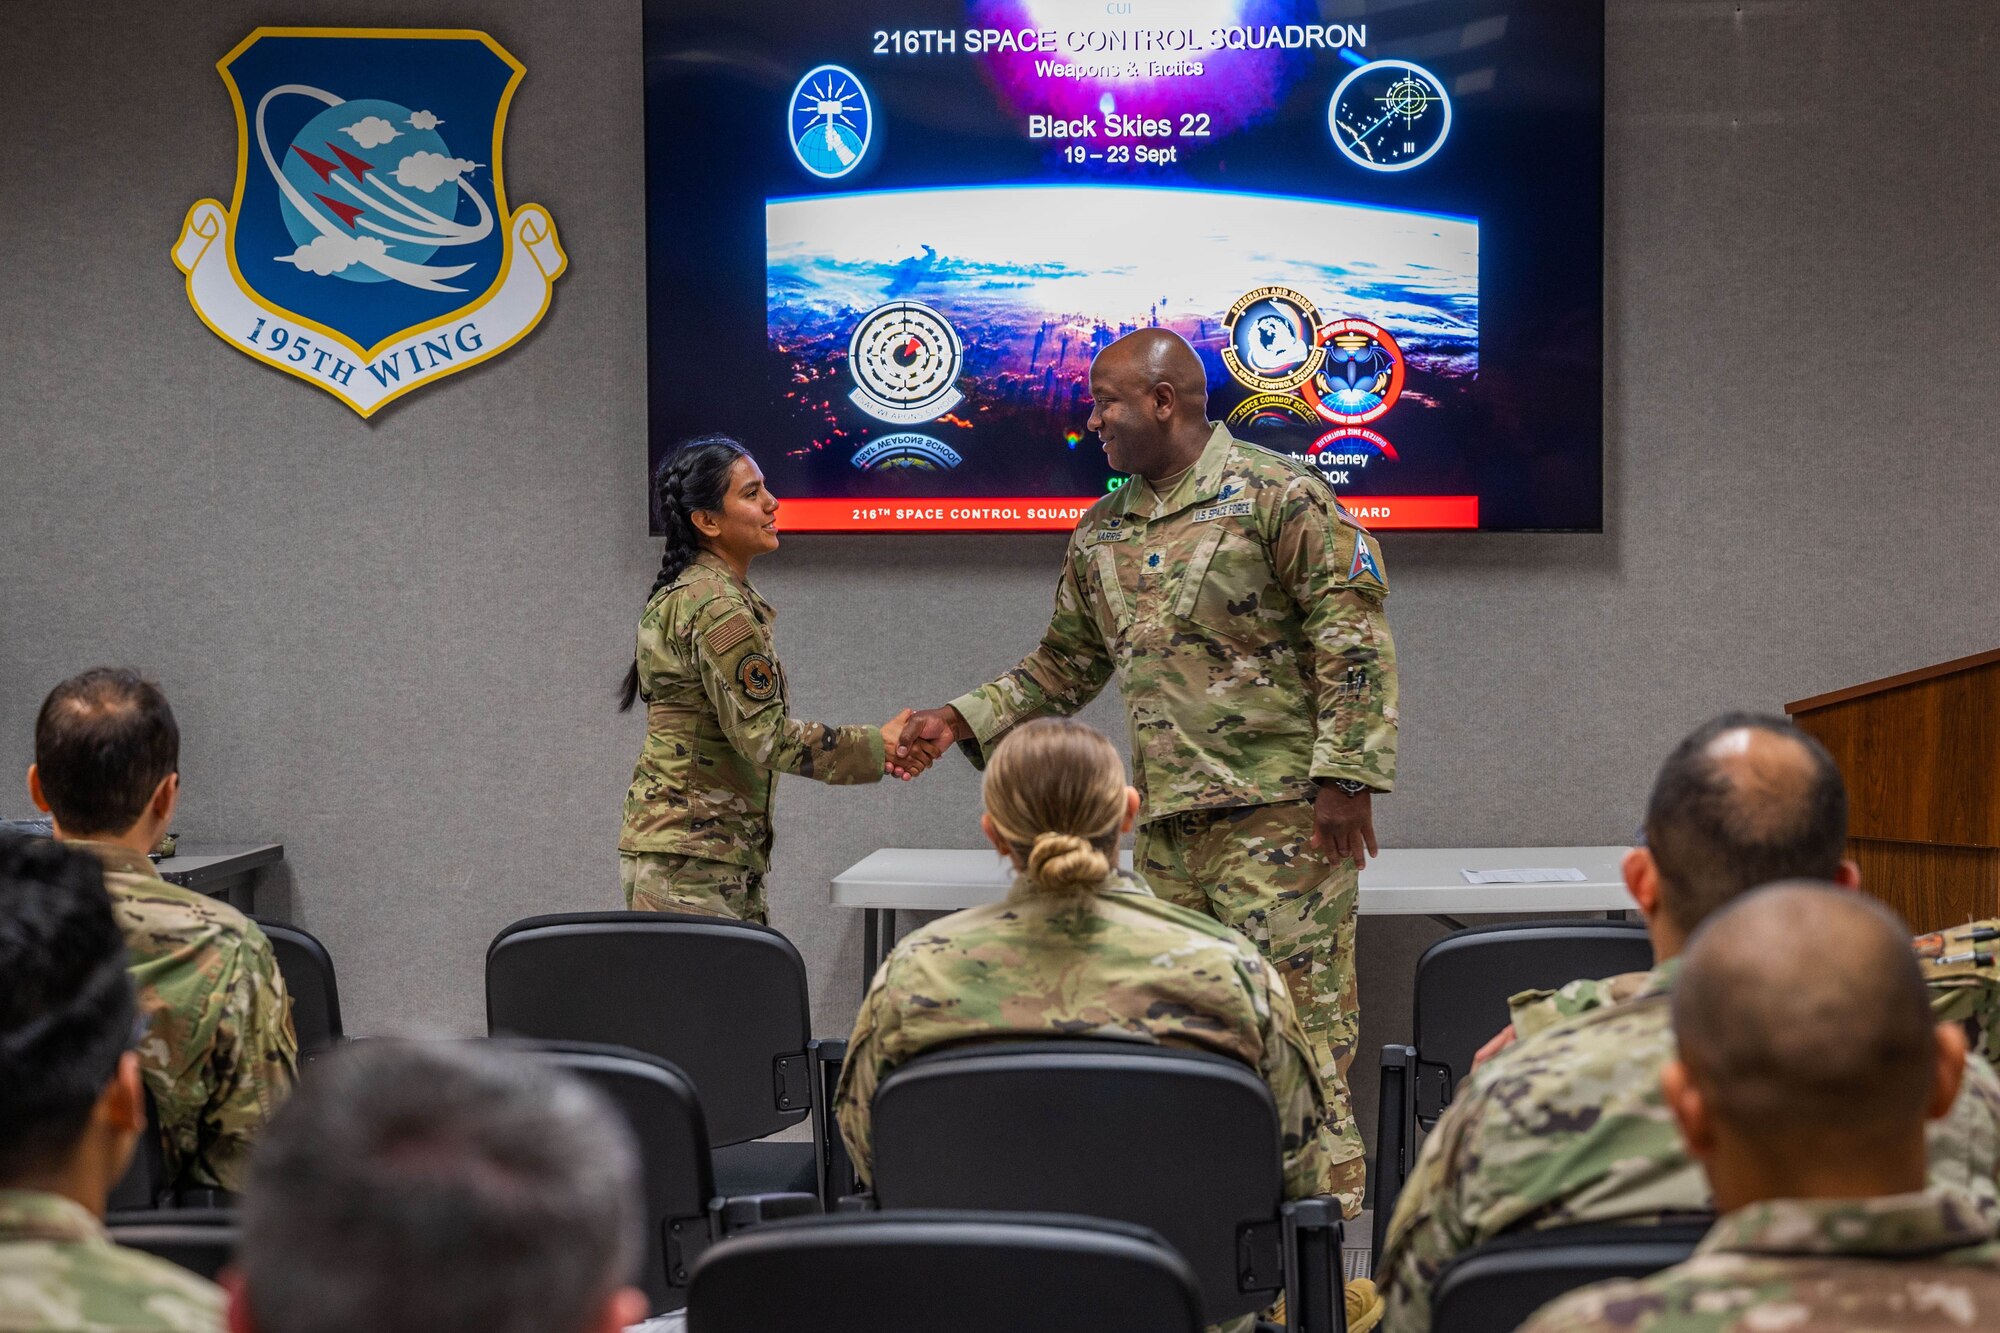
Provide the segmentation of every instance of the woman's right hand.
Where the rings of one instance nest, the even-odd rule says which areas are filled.
[[[909,782],[930,767],[939,755],[939,751],[912,736],[905,740],[905,733],[913,711],[905,707],[894,719],[879,728],[884,742],[884,772]],[[904,753],[898,754],[900,748]]]

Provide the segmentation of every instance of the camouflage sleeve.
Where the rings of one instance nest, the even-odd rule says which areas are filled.
[[[1627,1280],[1613,1280],[1573,1290],[1542,1307],[1521,1326],[1517,1333],[1607,1333],[1611,1330],[1648,1325],[1662,1310],[1662,1301],[1648,1292],[1645,1284]],[[1699,1310],[1677,1311],[1674,1327],[1693,1333],[1708,1327],[1720,1332],[1735,1325],[1740,1310],[1734,1303],[1707,1312],[1706,1320]]]
[[[298,1047],[291,1016],[291,1003],[267,936],[253,923],[248,923],[233,958],[223,963],[229,973],[222,988],[223,1005],[210,1058],[211,1097],[202,1114],[200,1157],[222,1188],[239,1193],[245,1186],[249,1151],[259,1131],[291,1089],[297,1077]]]
[[[1962,1197],[1989,1226],[2000,1222],[2000,1076],[1983,1056],[1975,1054],[1968,1056],[1959,1094],[1945,1117],[1926,1126],[1927,1183],[1932,1189],[1948,1190]]]
[[[1074,714],[1095,698],[1109,678],[1115,665],[1078,579],[1078,547],[1073,537],[1056,594],[1053,615],[1038,647],[1017,666],[994,681],[951,701],[973,732],[978,746],[964,746],[967,756],[978,765],[1000,737],[1017,724],[1041,716]]]
[[[1459,1185],[1477,1164],[1467,1160],[1468,1147],[1475,1139],[1485,1103],[1475,1084],[1463,1089],[1422,1145],[1417,1161],[1397,1201],[1381,1256],[1376,1256],[1375,1276],[1387,1302],[1382,1328],[1390,1333],[1422,1333],[1430,1327],[1430,1290],[1446,1264],[1474,1242],[1472,1229],[1463,1215]]]
[[[1374,538],[1340,514],[1333,492],[1317,477],[1300,476],[1291,483],[1279,505],[1278,529],[1272,538],[1272,565],[1281,584],[1300,609],[1307,638],[1311,641],[1317,691],[1317,732],[1310,777],[1359,781],[1380,792],[1394,789],[1398,717],[1398,682],[1394,646],[1382,605],[1388,593],[1381,552]]]
[[[1580,979],[1553,990],[1528,990],[1513,995],[1507,1001],[1511,1023],[1518,1039],[1524,1039],[1610,1004],[1619,1003],[1635,994],[1651,976],[1651,972],[1637,972],[1601,979]]]
[[[1286,985],[1269,962],[1256,957],[1265,997],[1260,1070],[1273,1094],[1280,1116],[1286,1197],[1294,1200],[1332,1193],[1331,1167],[1335,1141],[1328,1123],[1323,1087]]]
[[[872,1179],[871,1113],[872,1100],[881,1078],[889,1072],[882,1045],[882,1027],[894,1025],[894,1006],[885,1000],[885,982],[889,963],[885,960],[863,1001],[852,1030],[837,1089],[835,1111],[841,1133],[858,1179],[866,1186]]]
[[[716,598],[694,620],[689,651],[699,665],[703,688],[733,748],[761,768],[835,784],[861,784],[879,781],[884,771],[884,745],[880,729],[867,726],[832,726],[795,720],[786,713],[784,685],[768,635],[746,609],[728,599]]]

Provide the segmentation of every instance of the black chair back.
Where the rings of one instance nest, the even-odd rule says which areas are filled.
[[[1581,978],[1602,978],[1652,967],[1651,941],[1642,923],[1580,919],[1559,921],[1507,923],[1457,930],[1429,946],[1418,959],[1413,1010],[1413,1046],[1385,1045],[1381,1054],[1375,1164],[1371,1174],[1374,1208],[1373,1251],[1382,1254],[1389,1220],[1414,1159],[1421,1132],[1434,1125],[1468,1071],[1477,1050],[1509,1023],[1508,998],[1524,990],[1557,987]]]
[[[328,1052],[344,1037],[335,969],[329,953],[316,937],[297,926],[253,918],[270,940],[276,962],[292,1001],[292,1017],[302,1059],[309,1059]]]
[[[694,1270],[688,1308],[688,1333],[768,1333],[783,1329],[813,1329],[817,1333],[1140,1333],[1194,1333],[1203,1326],[1198,1284],[1192,1269],[1159,1236],[1142,1228],[1096,1219],[1031,1214],[901,1212],[843,1215],[774,1224],[725,1241],[707,1253]]]
[[[1641,1278],[1688,1259],[1713,1220],[1700,1218],[1648,1226],[1595,1226],[1548,1229],[1505,1236],[1460,1255],[1443,1269],[1433,1289],[1431,1327],[1434,1333],[1511,1333],[1547,1302],[1587,1284],[1619,1278]]]
[[[487,1010],[490,1034],[615,1045],[661,1057],[694,1081],[715,1147],[764,1137],[802,1121],[813,1107],[809,1003],[804,963],[795,947],[780,933],[754,924],[701,916],[628,912],[543,915],[515,923],[497,935],[486,956]]]
[[[1413,1009],[1413,1042],[1425,1067],[1418,1089],[1418,1115],[1428,1129],[1469,1069],[1474,1053],[1509,1022],[1507,999],[1523,990],[1557,987],[1581,978],[1599,978],[1653,967],[1652,943],[1642,923],[1584,919],[1546,922],[1509,923],[1458,930],[1429,946],[1418,959]]]
[[[111,1238],[116,1244],[155,1256],[212,1282],[232,1260],[241,1236],[235,1211],[190,1208],[132,1212],[111,1212],[105,1221]]]
[[[1258,1075],[1240,1062],[1207,1053],[1101,1039],[970,1044],[925,1055],[892,1072],[876,1092],[872,1112],[875,1199],[883,1209],[983,1209],[1084,1214],[1145,1226],[1165,1238],[1198,1275],[1208,1322],[1215,1323],[1269,1306],[1284,1285],[1281,1132],[1271,1093]]]
[[[540,1042],[521,1046],[538,1058],[583,1077],[604,1093],[625,1116],[639,1143],[642,1167],[646,1249],[641,1283],[657,1312],[679,1308],[685,1301],[689,1266],[708,1241],[710,1204],[717,1196],[702,1105],[689,1078],[668,1061],[639,1052],[581,1043]]]

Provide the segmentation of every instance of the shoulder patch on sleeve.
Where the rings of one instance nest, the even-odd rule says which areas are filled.
[[[761,653],[753,652],[745,656],[737,666],[736,675],[737,683],[746,697],[754,702],[767,702],[778,693],[778,684],[775,667],[771,660]]]
[[[752,635],[755,629],[753,620],[747,611],[738,610],[708,630],[704,636],[704,641],[709,651],[718,655],[726,653]]]
[[[1358,534],[1353,558],[1347,576],[1351,582],[1365,574],[1379,584],[1385,584],[1386,580],[1382,576],[1377,560],[1370,550],[1370,543],[1366,536]]]

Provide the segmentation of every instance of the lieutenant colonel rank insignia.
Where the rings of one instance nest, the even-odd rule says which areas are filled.
[[[774,665],[769,658],[760,653],[753,652],[745,657],[737,668],[737,679],[745,695],[753,701],[762,702],[770,699],[777,693],[777,682]]]

